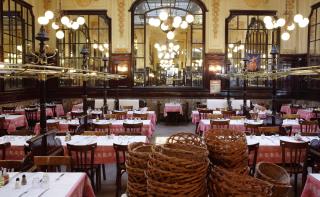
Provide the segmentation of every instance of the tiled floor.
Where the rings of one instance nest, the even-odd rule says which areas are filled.
[[[191,123],[187,123],[175,126],[170,126],[166,125],[163,123],[159,123],[156,127],[156,129],[152,139],[152,143],[154,141],[155,137],[160,136],[169,136],[176,133],[181,132],[190,132],[194,133],[195,129],[195,125]],[[116,188],[115,182],[116,172],[116,168],[115,164],[111,164],[113,165],[106,165],[107,180],[102,182],[102,190],[97,193],[97,197],[114,197]],[[127,178],[126,174],[124,174],[122,179],[122,183],[123,187],[122,186],[122,191],[125,192],[126,182]],[[294,197],[293,192],[290,192],[290,196]],[[299,189],[301,184],[299,180],[299,182]],[[298,179],[301,180],[301,177]],[[292,182],[293,184],[293,179]]]

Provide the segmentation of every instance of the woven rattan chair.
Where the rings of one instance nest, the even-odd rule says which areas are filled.
[[[258,119],[258,113],[256,112],[250,112],[249,115],[250,113],[250,118],[254,120]]]
[[[25,110],[25,114],[28,124],[29,129],[32,130],[33,130],[35,126],[38,121],[39,117],[38,119],[38,109],[36,108],[26,108]]]
[[[107,120],[115,119],[115,120],[119,119],[118,116],[118,114],[104,114],[104,118]]]
[[[84,112],[80,111],[72,111],[71,113],[71,117],[72,119],[79,118],[84,115]]]
[[[307,153],[308,151],[308,146],[309,148],[308,142],[298,142],[300,143],[293,142],[289,142],[280,140],[280,144],[282,152],[282,161],[281,166],[285,168],[287,172],[291,175],[293,174],[294,176],[294,184],[295,194],[297,197],[297,184],[298,174],[302,174],[303,172],[303,165],[306,160]]]
[[[128,146],[126,145],[113,144],[113,146],[116,156],[116,163],[117,167],[116,180],[116,196],[119,196],[119,194],[121,191],[121,179],[122,175],[126,172],[126,168],[125,164],[126,160],[126,154],[128,150]]]
[[[233,120],[241,120],[246,118],[246,116],[240,116],[236,115],[238,116],[231,116],[230,119]]]
[[[22,160],[0,160],[0,169],[2,169],[6,168],[8,172],[18,172],[22,170],[23,170],[24,165],[24,161]]]
[[[248,145],[248,154],[249,156],[248,163],[249,169],[250,167],[249,174],[252,176],[254,176],[256,168],[257,157],[259,148],[259,143],[254,144]],[[251,158],[253,159],[250,159]]]
[[[46,107],[52,110],[53,116],[53,117],[57,117],[56,109],[56,105],[47,105]]]
[[[55,130],[59,131],[58,130],[60,129],[59,122],[53,122],[51,123],[47,123],[47,127],[48,131]]]

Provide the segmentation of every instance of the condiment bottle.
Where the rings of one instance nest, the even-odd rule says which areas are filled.
[[[18,178],[16,178],[15,187],[15,189],[19,189],[20,187],[20,179]]]
[[[21,185],[26,185],[27,183],[26,175],[22,175]]]

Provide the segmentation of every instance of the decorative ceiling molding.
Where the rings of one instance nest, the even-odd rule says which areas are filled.
[[[244,0],[244,1],[248,7],[254,8],[258,8],[256,7],[267,4],[269,1],[270,0]]]
[[[118,2],[118,25],[120,37],[123,37],[124,32],[125,12],[124,14],[125,8],[125,0],[120,0],[116,1]]]
[[[294,16],[295,0],[286,0],[287,7],[286,10],[287,8],[286,12],[287,12],[286,14],[288,15],[288,19],[285,20],[291,19],[292,20]],[[290,22],[291,21],[288,21],[288,25]]]
[[[73,0],[77,5],[81,7],[85,7],[89,6],[92,2],[94,0]]]
[[[220,0],[212,0],[212,12],[213,28],[213,33],[215,40],[218,36],[219,22],[220,5]]]

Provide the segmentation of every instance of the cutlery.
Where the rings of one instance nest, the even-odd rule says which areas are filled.
[[[45,190],[41,193],[40,194],[38,197],[40,197],[49,190],[49,188]]]
[[[60,180],[61,177],[65,175],[63,172],[59,177],[56,178],[56,181]]]
[[[27,193],[29,192],[27,191],[26,191],[22,193],[17,197],[21,197]]]

